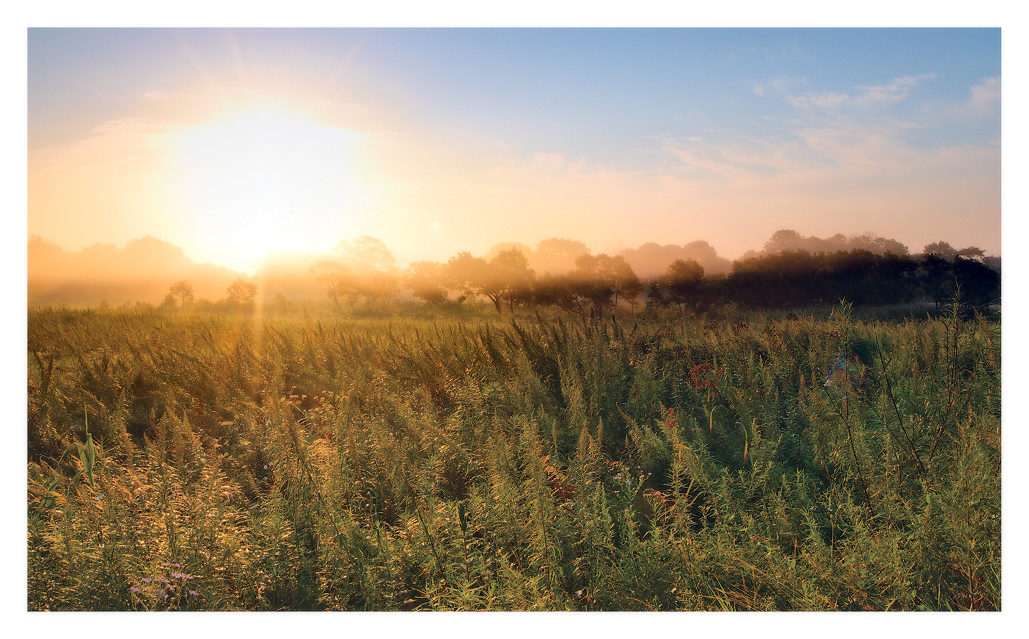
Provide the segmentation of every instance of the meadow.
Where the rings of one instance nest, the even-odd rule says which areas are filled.
[[[592,318],[553,312],[500,314],[487,310],[321,314],[192,314],[187,312],[33,309],[28,311],[27,607],[34,610],[997,610],[1001,600],[1000,322],[953,308],[936,316],[873,319],[844,304],[808,313],[686,314],[670,308]]]

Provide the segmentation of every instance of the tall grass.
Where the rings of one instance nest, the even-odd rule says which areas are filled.
[[[220,610],[982,610],[1000,606],[1000,325],[954,312],[942,319],[864,322],[841,305],[829,317],[761,316],[712,321],[671,312],[582,321],[556,315],[356,318],[246,317],[45,310],[29,311],[28,607],[33,610],[215,609]],[[94,455],[84,455],[88,428]]]

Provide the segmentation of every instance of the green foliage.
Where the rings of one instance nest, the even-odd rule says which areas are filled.
[[[981,317],[965,318],[957,307],[945,318],[897,322],[861,321],[843,304],[827,318],[752,315],[708,321],[672,309],[570,323],[567,315],[481,315],[327,319],[81,311],[32,310],[29,317],[28,595],[32,610],[984,610],[1000,606],[1000,326]]]

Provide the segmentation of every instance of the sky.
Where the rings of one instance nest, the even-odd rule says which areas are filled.
[[[153,235],[178,245],[193,259],[251,270],[267,252],[328,250],[340,240],[366,234],[383,239],[400,261],[443,260],[463,249],[482,255],[495,243],[563,237],[585,241],[596,252],[611,252],[649,242],[682,244],[702,238],[729,259],[762,245],[777,229],[792,228],[806,235],[871,233],[898,239],[915,252],[936,239],[1001,253],[1001,31],[996,29],[30,29],[28,33],[28,232],[71,249]]]

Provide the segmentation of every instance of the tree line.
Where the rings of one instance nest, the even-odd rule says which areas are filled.
[[[921,298],[940,305],[959,295],[964,302],[983,307],[1000,299],[1000,269],[989,266],[982,251],[975,247],[955,249],[943,241],[927,245],[922,254],[910,255],[902,244],[882,238],[857,238],[858,248],[818,252],[790,247],[800,242],[812,246],[817,238],[802,238],[793,231],[778,231],[759,254],[754,252],[732,263],[729,273],[706,274],[703,266],[695,259],[674,259],[659,276],[640,278],[623,255],[592,254],[580,243],[567,240],[549,240],[539,243],[565,271],[536,273],[520,245],[500,245],[485,258],[461,251],[445,262],[420,261],[398,270],[395,258],[381,241],[367,236],[339,243],[331,257],[315,263],[309,272],[337,308],[386,304],[406,294],[428,305],[460,304],[477,300],[490,303],[499,314],[520,308],[554,307],[578,315],[596,315],[617,307],[674,307],[701,312],[724,304],[757,309],[800,307],[834,303],[843,298],[857,305],[905,304]],[[228,286],[225,299],[215,305],[226,310],[253,307],[259,287],[241,277]],[[195,304],[191,287],[183,280],[170,288],[163,307],[184,308]]]

